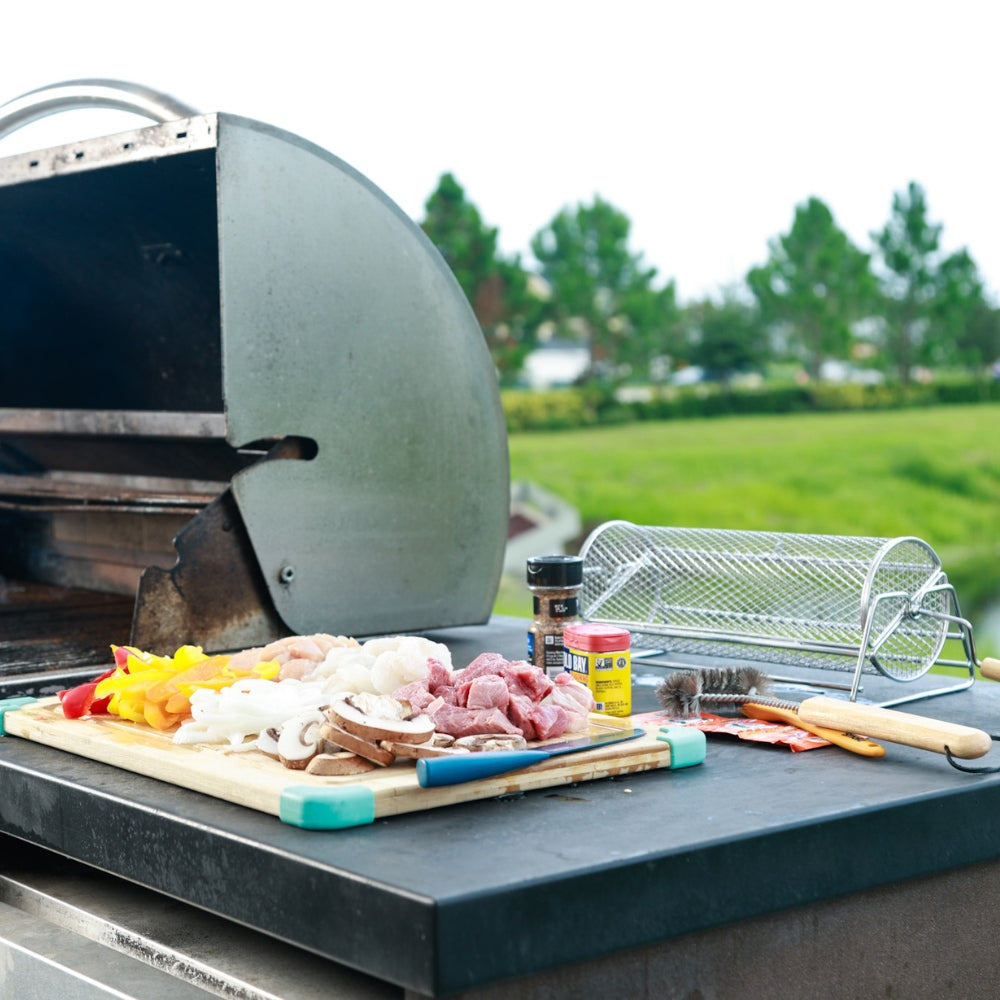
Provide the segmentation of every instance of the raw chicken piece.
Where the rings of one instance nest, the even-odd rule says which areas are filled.
[[[545,705],[558,705],[566,711],[568,716],[566,732],[578,732],[586,729],[589,724],[589,713],[595,710],[596,705],[591,690],[585,685],[577,681],[567,673],[557,675],[552,690],[541,703]]]

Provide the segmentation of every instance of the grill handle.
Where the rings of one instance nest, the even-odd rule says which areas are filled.
[[[121,110],[137,114],[159,123],[190,117],[199,114],[197,110],[169,96],[139,84],[105,79],[79,79],[45,86],[28,92],[0,106],[0,139],[37,120],[64,111],[95,108]]]

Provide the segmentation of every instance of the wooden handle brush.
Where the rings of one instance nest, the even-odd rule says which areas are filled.
[[[982,676],[993,680],[1000,681],[1000,659],[991,658],[987,657],[982,660],[979,666]]]
[[[863,756],[880,757],[885,756],[885,749],[881,744],[850,732],[844,732],[809,723],[803,720],[795,709],[774,704],[764,704],[748,702],[741,706],[743,714],[751,718],[770,721],[783,721],[849,751]]]
[[[815,725],[855,732],[862,732],[869,736],[942,754],[948,753],[960,759],[971,759],[984,756],[992,747],[991,737],[982,730],[884,708],[824,697],[812,697],[798,704],[798,713],[803,720]]]
[[[703,706],[740,706],[750,703],[776,706],[792,710],[805,723],[845,733],[854,733],[965,759],[981,757],[991,749],[992,737],[980,730],[888,709],[819,696],[798,703],[779,701],[771,697],[769,678],[762,671],[747,667],[681,672],[667,678],[656,691],[658,699],[665,709],[675,715],[697,715]]]

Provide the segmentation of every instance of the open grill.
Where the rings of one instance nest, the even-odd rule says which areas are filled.
[[[187,641],[218,651],[260,643],[283,634],[323,631],[371,635],[485,622],[501,575],[509,512],[506,434],[495,376],[478,325],[454,278],[422,232],[386,196],[344,162],[302,139],[255,121],[223,114],[152,112],[135,87],[101,84],[60,100],[45,91],[0,108],[0,126],[85,103],[127,107],[155,120],[146,128],[0,159],[0,638],[3,674],[30,674],[104,662],[111,641],[168,651]]]

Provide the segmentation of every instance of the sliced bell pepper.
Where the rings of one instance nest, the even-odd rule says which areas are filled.
[[[99,683],[114,674],[116,668],[112,668],[91,681],[57,692],[65,718],[71,719],[80,718],[87,715],[108,714],[108,706],[111,696],[99,698],[95,695]]]
[[[172,658],[123,647],[115,647],[115,659],[119,666],[97,682],[94,696],[106,700],[106,711],[131,721],[144,722],[156,729],[169,729],[191,714],[190,696],[199,688],[222,689],[245,677],[273,678],[281,667],[276,660],[256,664],[251,670],[231,670],[229,654],[206,656],[201,648],[196,646],[181,646]]]

